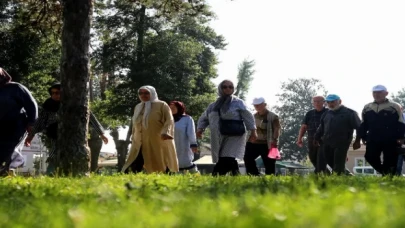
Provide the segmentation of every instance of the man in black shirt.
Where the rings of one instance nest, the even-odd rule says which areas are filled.
[[[312,102],[314,109],[307,112],[302,122],[298,137],[297,144],[299,147],[303,147],[303,137],[307,131],[308,133],[308,142],[309,158],[311,162],[315,168],[315,173],[318,173],[324,170],[319,170],[319,167],[317,159],[318,156],[319,146],[314,145],[315,134],[320,124],[321,117],[327,110],[324,105],[325,104],[325,100],[323,96],[316,96],[312,98]]]
[[[344,174],[346,170],[345,165],[347,157],[347,153],[353,138],[354,129],[358,135],[361,122],[360,119],[355,111],[346,107],[341,105],[341,101],[339,96],[331,94],[326,97],[326,101],[329,109],[321,118],[320,125],[315,134],[315,145],[319,145],[322,141],[322,147],[319,154],[324,157],[328,165],[332,168],[333,172],[339,175]],[[352,145],[354,150],[360,148],[360,144],[356,142]]]

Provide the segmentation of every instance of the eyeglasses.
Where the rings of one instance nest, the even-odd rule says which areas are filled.
[[[147,92],[140,92],[137,94],[142,95],[149,95],[151,93]]]
[[[231,89],[234,89],[234,86],[230,85],[230,86],[223,85],[225,86],[222,86],[222,89],[229,89],[227,88]]]

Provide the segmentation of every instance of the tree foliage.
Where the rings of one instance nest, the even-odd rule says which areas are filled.
[[[302,119],[304,118],[305,113],[313,108],[311,103],[312,97],[318,95],[318,94],[325,95],[326,91],[320,80],[316,79],[299,78],[297,79],[290,79],[287,81],[282,83],[281,88],[281,93],[277,94],[279,106],[274,107],[275,112],[279,115],[282,127],[282,131],[279,142],[280,150],[282,151],[284,159],[296,160],[301,161],[307,157],[308,151],[306,147],[300,148],[296,144],[298,133],[301,126]]]
[[[398,103],[404,107],[405,107],[405,88],[403,88],[395,94],[392,94],[392,100]]]
[[[156,88],[160,99],[165,101],[180,100],[186,104],[189,114],[197,117],[209,103],[215,99],[214,92],[214,84],[209,80],[217,76],[216,67],[217,59],[213,49],[223,49],[226,45],[222,36],[217,35],[213,29],[208,26],[212,13],[205,9],[200,9],[200,15],[192,16],[186,13],[177,13],[176,17],[164,18],[156,14],[153,7],[162,7],[151,4],[149,8],[143,9],[144,5],[130,4],[125,1],[117,1],[107,6],[110,12],[114,14],[101,14],[96,20],[97,32],[104,42],[94,53],[96,59],[95,66],[95,72],[100,77],[107,73],[109,80],[109,90],[105,92],[105,99],[94,104],[107,108],[104,112],[112,121],[125,123],[132,114],[133,108],[138,102],[137,89],[144,85],[151,85]],[[122,27],[131,22],[130,26]],[[143,28],[144,32],[138,29]]]
[[[253,69],[255,65],[255,61],[246,59],[239,65],[238,69],[238,73],[237,78],[238,81],[235,94],[237,96],[244,100],[246,99],[246,95],[248,94],[250,85],[253,79],[253,76],[255,72],[255,70]]]

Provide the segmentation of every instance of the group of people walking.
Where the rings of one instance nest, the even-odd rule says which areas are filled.
[[[230,80],[225,80],[218,85],[218,97],[216,101],[209,105],[199,119],[196,131],[193,119],[185,113],[185,105],[179,101],[173,101],[168,104],[159,100],[155,89],[151,86],[143,86],[137,91],[141,102],[135,108],[133,119],[132,142],[129,156],[122,170],[124,172],[139,172],[144,169],[147,173],[162,172],[183,172],[198,173],[197,167],[193,162],[193,153],[197,152],[197,138],[201,138],[206,129],[210,128],[210,134],[212,161],[215,165],[212,174],[217,175],[240,175],[237,159],[245,161],[247,173],[253,175],[261,175],[256,166],[255,160],[258,156],[262,157],[266,170],[266,174],[275,174],[275,166],[276,160],[268,157],[269,148],[278,146],[278,140],[281,128],[278,116],[267,109],[264,98],[256,98],[253,103],[257,111],[254,115],[247,107],[244,101],[233,95],[235,90],[234,84]]]
[[[381,85],[377,85],[372,88],[372,92],[374,101],[365,105],[361,114],[362,121],[355,111],[344,106],[339,96],[331,94],[325,98],[321,96],[313,97],[312,102],[315,108],[307,112],[303,121],[298,137],[297,144],[302,147],[304,134],[308,132],[308,143],[309,157],[311,162],[315,168],[315,173],[330,173],[326,166],[328,165],[332,168],[332,172],[338,174],[350,173],[345,168],[345,164],[347,160],[347,154],[351,144],[354,150],[361,148],[361,141],[366,147],[365,160],[378,172],[383,175],[390,175],[401,174],[403,159],[401,153],[401,147],[404,143],[405,131],[404,117],[401,105],[387,99],[388,92],[385,86]],[[353,134],[356,130],[356,137],[353,141]],[[380,159],[383,154],[383,160]],[[325,107],[325,102],[328,108]]]
[[[129,155],[121,172],[174,173],[180,172],[199,173],[197,166],[193,163],[194,155],[198,151],[197,138],[201,138],[205,130],[209,127],[212,160],[215,164],[212,175],[240,175],[238,160],[244,160],[247,175],[261,175],[256,165],[256,159],[260,156],[263,161],[266,175],[275,174],[276,160],[268,157],[269,149],[277,148],[281,129],[280,118],[268,109],[264,97],[255,98],[252,103],[256,111],[252,113],[243,100],[234,95],[235,89],[234,84],[227,79],[218,84],[218,99],[209,105],[199,118],[196,127],[193,118],[186,114],[186,106],[180,101],[173,101],[169,103],[159,100],[155,88],[151,86],[142,86],[138,91],[140,102],[135,108],[132,120],[132,143]],[[404,144],[405,132],[404,116],[400,105],[387,99],[388,91],[383,85],[376,85],[372,90],[374,101],[364,106],[361,120],[355,111],[344,106],[339,96],[331,94],[326,97],[316,96],[312,98],[314,108],[305,114],[298,136],[297,145],[303,147],[303,140],[306,132],[308,141],[309,158],[315,169],[315,173],[334,173],[338,174],[351,173],[345,167],[349,148],[351,144],[354,150],[359,149],[362,141],[366,146],[365,159],[375,170],[383,175],[400,174],[403,160],[400,147]],[[58,163],[57,145],[58,113],[60,102],[61,84],[55,84],[48,89],[50,97],[43,103],[39,119],[37,105],[29,90],[19,83],[13,82],[11,77],[4,69],[0,68],[0,104],[2,108],[0,112],[0,175],[6,175],[14,157],[13,153],[24,143],[28,147],[36,133],[45,132],[50,146],[47,174],[54,173]],[[104,129],[94,115],[90,112],[90,124],[100,136],[105,144],[108,140],[104,135]],[[92,171],[96,169],[98,161],[92,161]],[[353,132],[356,131],[356,137],[353,141]]]

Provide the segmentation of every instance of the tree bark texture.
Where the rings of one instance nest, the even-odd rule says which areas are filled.
[[[60,119],[58,138],[58,149],[59,169],[62,174],[67,175],[79,176],[84,175],[89,171],[89,157],[90,153],[87,144],[87,131],[89,115],[88,106],[88,86],[90,69],[89,64],[89,55],[90,33],[92,10],[93,8],[91,0],[63,0],[63,20],[62,43],[61,74],[62,91],[61,92],[61,107],[59,115]]]

